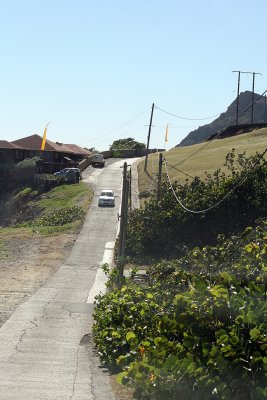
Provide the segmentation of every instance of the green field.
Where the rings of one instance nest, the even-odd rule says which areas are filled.
[[[180,183],[184,183],[186,179],[192,180],[188,175],[193,177],[198,176],[201,178],[205,178],[205,172],[212,173],[219,168],[225,171],[224,163],[226,155],[234,148],[237,155],[246,151],[246,155],[252,155],[257,152],[261,152],[267,147],[267,128],[263,128],[247,133],[224,139],[215,139],[200,150],[206,142],[190,146],[175,148],[162,153],[168,164],[168,171],[171,181],[177,181]],[[147,173],[144,172],[144,160],[138,165],[139,187],[139,192],[155,189],[157,178],[159,154],[155,153],[148,156]],[[200,151],[184,162],[177,166],[180,171],[169,166],[179,163],[198,150]],[[162,173],[165,173],[165,166],[163,165]]]

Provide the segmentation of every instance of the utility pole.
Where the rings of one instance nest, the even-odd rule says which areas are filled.
[[[252,74],[253,74],[252,92],[252,102],[251,117],[251,124],[253,124],[254,110],[254,90],[255,80],[255,76],[256,74],[263,75],[260,73],[253,72]]]
[[[119,285],[123,277],[124,260],[125,254],[125,247],[126,231],[128,212],[128,194],[129,186],[127,178],[127,162],[124,162],[123,169],[123,175],[122,196],[120,216],[120,229],[119,233],[118,254],[118,283]]]
[[[129,181],[126,177],[125,196],[124,215],[123,236],[122,234],[122,251],[121,255],[122,263],[124,266],[125,254],[125,245],[127,233],[128,214],[128,207],[129,189]],[[122,268],[122,275],[123,273],[123,267]]]
[[[251,124],[253,123],[254,103],[254,92],[255,80],[255,76],[256,74],[263,75],[260,73],[255,72],[239,71],[231,71],[234,73],[238,73],[238,86],[236,104],[236,125],[238,125],[238,117],[239,99],[240,81],[240,74],[251,74],[253,75],[252,90],[252,96],[251,115]]]
[[[238,125],[238,121],[239,105],[239,98],[240,82],[240,77],[241,71],[231,71],[234,73],[238,73],[238,87],[237,91],[236,106],[236,125]]]
[[[159,154],[159,158],[158,175],[158,180],[157,195],[157,199],[159,202],[160,196],[161,186],[162,170],[162,153]]]
[[[129,207],[131,211],[132,209],[132,176],[131,169],[130,167],[129,176]]]
[[[154,108],[154,104],[153,102],[152,107],[150,121],[147,140],[146,154],[144,170],[145,172],[147,169],[147,165],[148,155],[150,139],[151,129],[153,116]]]
[[[122,252],[122,239],[124,227],[124,216],[125,210],[124,212],[125,200],[125,196],[126,190],[125,192],[126,183],[127,165],[126,161],[123,166],[123,175],[122,192],[122,196],[120,214],[120,227],[119,234],[118,253],[118,258],[120,259]]]

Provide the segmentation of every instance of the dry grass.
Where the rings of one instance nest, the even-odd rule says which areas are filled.
[[[198,176],[203,179],[205,176],[205,172],[212,173],[219,168],[225,171],[224,163],[226,154],[234,147],[237,154],[245,152],[248,156],[264,150],[267,145],[267,128],[263,128],[252,132],[224,139],[218,139],[213,141],[195,155],[176,167],[184,172],[180,172],[176,169],[168,167],[169,174],[172,181],[177,181],[180,183],[184,183],[186,179],[192,180],[185,173],[193,177]],[[145,191],[151,188],[156,188],[156,184],[152,181],[157,181],[158,165],[159,154],[155,154],[149,155],[147,169],[147,173],[144,172],[144,160],[140,162],[138,166],[139,186],[139,192]],[[185,147],[175,148],[162,153],[169,165],[175,165],[202,147],[205,143]],[[165,172],[165,166],[161,172]]]

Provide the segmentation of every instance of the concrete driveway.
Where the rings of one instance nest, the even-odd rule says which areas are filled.
[[[96,169],[90,174],[85,174],[85,180],[91,183],[95,190],[95,195],[84,224],[70,255],[63,266],[27,301],[19,307],[0,329],[0,399],[29,400],[37,399],[48,400],[115,400],[109,382],[109,377],[107,371],[100,367],[97,355],[93,345],[91,330],[93,322],[92,316],[94,295],[100,290],[104,290],[104,278],[99,268],[104,256],[107,262],[112,255],[112,250],[116,236],[118,223],[117,216],[119,210],[121,194],[122,167],[124,160],[120,160],[102,169]],[[102,188],[115,190],[116,202],[115,208],[98,208],[97,199],[99,193]],[[126,159],[128,164],[135,160]]]

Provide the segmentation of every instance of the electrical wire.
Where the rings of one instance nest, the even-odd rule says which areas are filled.
[[[126,122],[108,131],[102,134],[97,136],[98,140],[101,137],[105,136],[127,125],[135,120],[141,116],[146,113],[151,109],[149,108],[144,111],[138,114],[134,117]],[[88,143],[88,142],[81,144],[84,145]]]
[[[201,150],[207,146],[227,129],[228,127],[218,132],[213,138],[206,142],[205,143],[204,145],[179,162],[177,163],[173,166],[170,165],[170,168],[174,168],[179,165],[180,165],[196,154],[200,152]],[[240,119],[260,98],[263,97],[267,91],[266,89],[252,104],[245,109],[239,117]],[[230,125],[236,121],[234,119],[231,123],[230,121]]]
[[[217,207],[227,198],[236,190],[247,177],[254,169],[267,152],[267,146],[264,151],[256,161],[251,169],[245,174],[225,196],[221,199],[211,206],[205,209],[199,210],[193,210],[186,207],[178,197],[175,192],[171,181],[169,175],[166,162],[164,163],[167,177],[172,191],[177,201],[184,210],[191,213],[196,214],[206,213],[212,209]]]
[[[187,173],[181,170],[174,166],[173,166],[167,162],[167,160],[165,161],[167,165],[168,164],[171,168],[173,168],[179,172],[185,175],[186,176],[190,177],[191,178],[193,179],[196,178]]]
[[[93,145],[98,145],[105,142],[106,140],[106,139],[102,137],[103,138],[99,138],[94,141],[90,142],[91,147]],[[143,125],[139,126],[138,127],[124,133],[125,134],[120,134],[119,136],[127,135],[137,131],[141,129],[142,127],[143,129]],[[109,140],[118,139],[119,139],[118,135],[114,136],[113,136],[109,138]]]
[[[179,116],[175,114],[169,112],[160,108],[160,107],[155,106],[155,108],[156,108],[161,111],[167,114],[177,118],[185,120],[198,121],[207,120],[213,118],[214,118],[220,115],[221,114],[214,115],[209,117],[201,118],[190,118]]]
[[[175,129],[192,128],[199,126],[197,125],[192,125],[180,126],[176,126],[168,125],[168,129]],[[153,129],[156,128],[161,128],[159,129],[165,128],[166,130],[166,124],[165,126],[163,125],[156,125],[152,124],[151,126]],[[143,126],[147,127],[150,125],[145,125]]]

